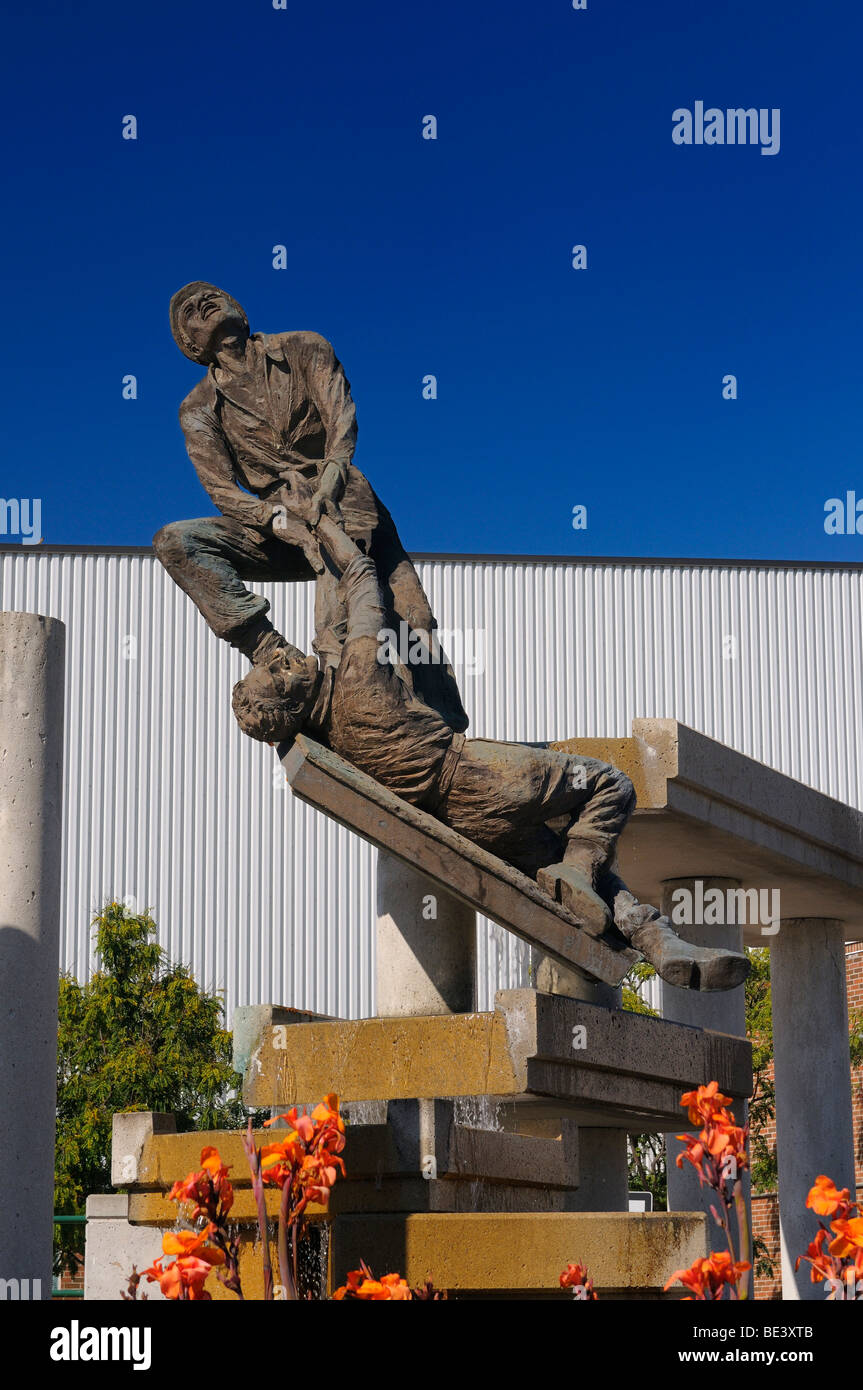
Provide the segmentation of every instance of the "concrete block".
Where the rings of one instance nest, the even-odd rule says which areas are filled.
[[[134,1266],[141,1272],[162,1255],[162,1231],[151,1228],[131,1225],[128,1218],[129,1199],[127,1195],[90,1195],[85,1206],[87,1216],[84,1277],[86,1301],[120,1301]],[[140,1289],[146,1292],[148,1300],[165,1301],[157,1283],[142,1283]]]
[[[285,1105],[299,1095],[318,1097],[331,1088],[347,1101],[415,1100],[457,1096],[527,1097],[557,1101],[558,1111],[585,1124],[638,1130],[679,1128],[681,1091],[714,1078],[731,1097],[747,1097],[751,1090],[751,1048],[745,1040],[595,1005],[565,996],[542,995],[528,989],[498,992],[494,1012],[421,1018],[375,1019],[299,1026],[289,1032],[289,1046],[282,1050],[261,1046],[245,1075],[244,1100],[248,1106]]]
[[[514,1293],[523,1297],[562,1296],[557,1277],[570,1261],[585,1263],[601,1295],[658,1296],[670,1274],[707,1253],[706,1219],[703,1214],[547,1213],[476,1213],[344,1216],[333,1226],[330,1275],[334,1286],[345,1282],[347,1273],[365,1259],[378,1275],[398,1270],[412,1286],[430,1277],[436,1285],[459,1295]]]
[[[140,1169],[141,1159],[147,1142],[157,1135],[176,1133],[176,1119],[172,1113],[156,1112],[129,1112],[114,1115],[112,1127],[111,1182],[119,1188],[141,1183]]]
[[[242,1074],[254,1069],[257,1056],[262,1048],[282,1049],[287,1046],[286,1028],[293,1025],[321,1021],[331,1021],[328,1016],[270,1004],[238,1006],[232,1015],[233,1067]]]

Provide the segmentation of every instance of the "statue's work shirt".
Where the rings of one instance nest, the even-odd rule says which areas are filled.
[[[326,464],[335,463],[342,469],[347,484],[340,504],[348,533],[356,540],[367,539],[385,512],[365,477],[351,463],[357,435],[356,414],[347,379],[331,345],[319,334],[301,331],[270,335],[254,333],[247,342],[247,375],[242,388],[220,383],[213,367],[181,404],[180,418],[189,456],[206,491],[222,514],[251,526],[266,526],[275,512],[266,497],[285,486],[302,494],[312,492]]]
[[[347,632],[339,666],[332,676],[328,707],[318,729],[334,750],[408,802],[430,809],[440,799],[454,772],[464,740],[433,709],[415,697],[410,685],[391,664],[378,661],[380,646],[378,636],[386,620],[373,561],[359,555],[350,562],[339,583],[340,597],[347,609]]]

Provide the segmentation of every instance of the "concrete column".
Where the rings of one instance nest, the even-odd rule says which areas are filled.
[[[626,1211],[628,1207],[628,1164],[626,1131],[618,1128],[582,1126],[578,1125],[579,1186],[567,1195],[566,1209],[572,1211]],[[565,967],[536,948],[531,948],[531,977],[537,992],[560,994],[611,1009],[621,1008],[622,990],[592,979],[574,967]]]
[[[698,991],[679,989],[661,981],[661,1011],[663,1019],[742,1037],[746,1035],[745,1006],[745,985],[730,991],[702,993]],[[667,1142],[668,1180],[668,1207],[670,1211],[703,1211],[707,1213],[710,1248],[715,1251],[728,1248],[723,1235],[710,1214],[710,1206],[716,1200],[712,1190],[700,1187],[697,1175],[689,1163],[677,1169],[676,1158],[684,1146],[670,1137]],[[708,925],[703,924],[679,925],[671,921],[679,934],[697,945],[742,951],[743,932],[740,924]],[[691,878],[668,880],[663,884],[662,913],[672,918],[675,889],[685,889],[696,897],[696,883],[702,883],[705,894],[709,889],[718,889],[723,892],[740,887],[739,879],[697,876]],[[746,1124],[749,1106],[738,1104],[734,1110],[738,1124]],[[690,1131],[688,1119],[681,1109],[681,1133]],[[749,1207],[749,1180],[746,1174],[744,1184]],[[703,1077],[699,1084],[706,1084],[713,1078]],[[751,1209],[749,1219],[751,1232]]]
[[[153,1226],[133,1225],[128,1220],[129,1198],[127,1194],[89,1195],[86,1204],[87,1223],[84,1268],[84,1301],[121,1301],[134,1266],[140,1273],[162,1255],[162,1230]],[[141,1289],[150,1301],[165,1301],[158,1283],[142,1281]]]
[[[0,1004],[0,1219],[0,1279],[29,1281],[27,1297],[50,1298],[53,1231],[53,1186],[55,1130],[62,794],[65,628],[60,621],[32,614],[1,612],[0,617]]]
[[[817,1233],[817,1217],[805,1205],[807,1194],[818,1174],[826,1174],[840,1187],[855,1192],[855,1176],[845,959],[844,923],[833,919],[781,919],[778,933],[770,939],[782,1280],[783,1299],[824,1300],[824,1285],[811,1284],[806,1264],[795,1277],[794,1263]]]
[[[475,1008],[476,986],[476,915],[473,909],[446,893],[422,874],[380,850],[377,869],[376,1010],[378,1017],[389,1017],[470,1012]]]

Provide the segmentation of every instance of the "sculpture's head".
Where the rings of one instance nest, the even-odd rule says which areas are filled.
[[[250,330],[248,320],[242,307],[227,293],[206,282],[191,282],[175,293],[170,302],[170,319],[172,334],[179,348],[189,359],[202,365],[209,365],[220,343],[228,337],[248,338]]]
[[[317,697],[322,679],[314,656],[307,656],[293,646],[285,645],[265,664],[254,666],[234,687],[232,701],[235,717],[242,730],[251,737],[260,741],[276,743],[294,738],[308,718]]]

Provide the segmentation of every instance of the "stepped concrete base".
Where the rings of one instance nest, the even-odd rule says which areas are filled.
[[[478,1129],[457,1122],[452,1102],[394,1102],[389,1108],[389,1124],[348,1124],[347,1177],[340,1178],[332,1194],[329,1212],[315,1204],[308,1208],[311,1219],[346,1212],[479,1211],[483,1212],[566,1210],[579,1181],[577,1128],[568,1121],[558,1121],[556,1137],[541,1137]],[[163,1115],[135,1115],[137,1144],[134,1174],[128,1160],[130,1115],[114,1117],[114,1167],[129,1185],[128,1216],[135,1223],[171,1227],[181,1213],[167,1197],[174,1180],[199,1167],[201,1148],[212,1144],[230,1167],[235,1196],[232,1216],[240,1222],[254,1222],[256,1215],[246,1158],[240,1135],[233,1132],[170,1133]],[[258,1146],[276,1141],[286,1130],[274,1128],[256,1133]],[[274,1220],[278,1212],[278,1189],[266,1188],[268,1213]]]
[[[349,1174],[334,1187],[330,1209],[308,1207],[315,1273],[322,1294],[344,1282],[346,1273],[364,1259],[380,1274],[399,1270],[413,1286],[428,1278],[457,1297],[561,1297],[557,1276],[570,1260],[587,1264],[599,1290],[606,1296],[656,1297],[672,1272],[707,1252],[706,1220],[701,1213],[648,1214],[573,1211],[579,1201],[578,1132],[573,1124],[559,1121],[559,1137],[528,1136],[460,1124],[452,1101],[392,1103],[387,1124],[349,1124],[345,1157]],[[114,1168],[131,1174],[130,1155],[136,1171],[127,1196],[91,1199],[93,1214],[106,1219],[88,1246],[88,1297],[118,1299],[135,1263],[141,1269],[159,1254],[159,1234],[183,1224],[181,1209],[167,1198],[174,1182],[199,1166],[202,1147],[214,1145],[230,1169],[235,1198],[232,1214],[241,1238],[241,1275],[246,1299],[262,1299],[263,1289],[255,1205],[241,1136],[235,1132],[172,1133],[167,1115],[137,1115],[132,1135],[128,1116],[115,1116]],[[267,1212],[273,1229],[278,1215],[279,1190],[265,1187]],[[256,1143],[272,1142],[283,1130],[258,1131]],[[214,1277],[211,1283],[214,1298],[231,1298]]]

